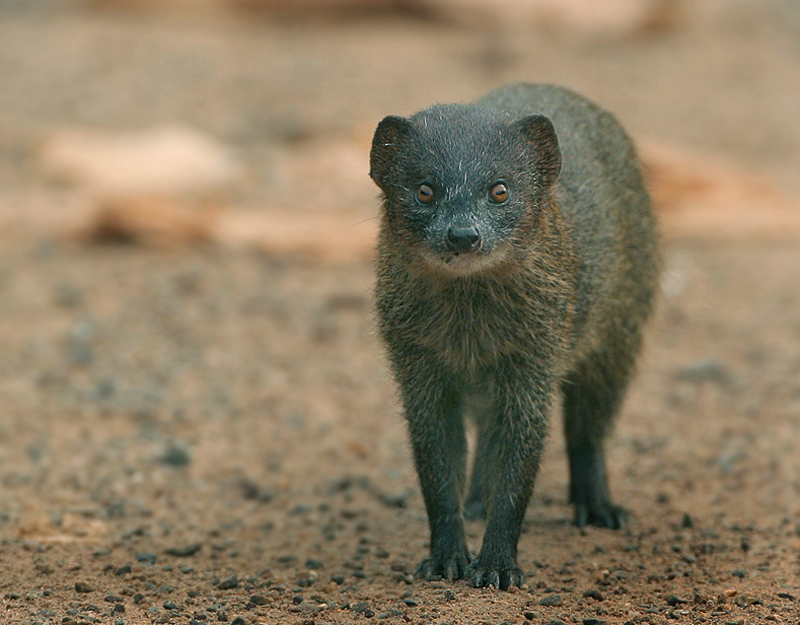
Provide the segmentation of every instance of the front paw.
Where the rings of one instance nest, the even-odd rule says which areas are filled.
[[[450,581],[468,578],[472,570],[471,563],[471,557],[466,547],[444,554],[433,554],[421,562],[417,568],[415,573],[416,577],[427,580],[446,579]]]
[[[525,580],[523,572],[517,565],[513,558],[500,558],[484,557],[482,553],[473,563],[471,580],[474,587],[493,587],[505,590],[512,586],[521,587]]]

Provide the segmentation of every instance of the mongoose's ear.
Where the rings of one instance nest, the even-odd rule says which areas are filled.
[[[542,184],[547,187],[552,186],[557,180],[561,170],[562,158],[558,140],[554,126],[550,119],[543,115],[532,115],[521,119],[515,123],[531,147],[535,160],[537,173],[541,176]]]
[[[387,116],[379,124],[374,134],[370,156],[370,176],[379,187],[383,188],[386,176],[399,149],[405,138],[409,136],[413,130],[413,124],[409,119],[397,116]]]

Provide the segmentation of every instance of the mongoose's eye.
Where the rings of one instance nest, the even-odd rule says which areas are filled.
[[[433,200],[434,196],[434,190],[430,185],[426,184],[421,184],[418,188],[416,194],[416,198],[419,203],[424,205],[429,204]]]
[[[506,202],[509,197],[509,192],[508,188],[506,184],[502,182],[498,182],[491,187],[489,194],[489,198],[492,203],[497,204],[502,204]]]

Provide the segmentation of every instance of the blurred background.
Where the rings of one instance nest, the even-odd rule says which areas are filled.
[[[327,246],[348,256],[348,246],[369,250],[372,226],[345,232],[338,243],[316,241],[297,220],[311,214],[334,227],[343,213],[373,216],[375,190],[366,176],[369,141],[377,121],[386,114],[409,114],[434,102],[468,101],[501,84],[518,81],[563,83],[613,110],[640,145],[645,163],[653,169],[654,192],[674,209],[687,204],[686,190],[717,197],[730,184],[740,193],[766,177],[777,194],[800,194],[800,124],[797,113],[800,54],[800,5],[794,0],[609,0],[599,3],[583,0],[301,0],[1,0],[0,229],[92,229],[85,208],[108,228],[135,229],[141,236],[205,238],[265,247]],[[258,216],[273,210],[274,228],[264,226]],[[751,201],[748,206],[737,219],[755,220]],[[291,230],[290,242],[275,234],[277,227]],[[158,234],[157,213],[170,223]],[[719,216],[713,227],[734,228]]]
[[[798,594],[800,529],[800,288],[800,1],[779,0],[0,0],[0,581],[6,613],[33,622],[80,622],[92,594],[75,594],[76,577],[98,593],[94,605],[110,591],[128,608],[127,622],[177,619],[164,600],[231,617],[249,610],[253,622],[303,622],[330,608],[341,623],[345,603],[371,601],[371,610],[415,610],[396,598],[408,589],[456,622],[465,608],[489,622],[520,622],[538,583],[563,589],[565,611],[589,610],[584,588],[602,587],[607,599],[586,614],[633,619],[636,605],[653,603],[654,588],[696,599],[688,609],[708,612],[729,601],[728,622],[782,614],[781,602]],[[536,576],[529,592],[492,599],[493,613],[459,585],[450,603],[409,577],[426,548],[426,522],[393,385],[374,331],[371,292],[378,191],[368,178],[370,141],[377,122],[387,114],[408,115],[435,102],[467,102],[502,84],[520,81],[559,83],[595,100],[617,116],[638,146],[665,236],[663,294],[640,371],[608,454],[614,493],[634,514],[634,533],[580,533],[569,525],[563,443],[556,423],[520,545],[521,567]],[[215,581],[235,575],[243,584],[227,584],[225,609]],[[764,595],[733,606],[736,589]],[[481,525],[467,527],[472,548],[479,544]],[[558,608],[535,607],[542,619],[559,616]],[[301,590],[320,577],[313,603]],[[665,613],[682,607],[674,601],[652,608]]]

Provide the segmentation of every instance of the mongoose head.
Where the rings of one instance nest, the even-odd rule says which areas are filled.
[[[470,275],[497,267],[529,250],[536,230],[537,213],[550,199],[561,168],[561,153],[553,124],[546,116],[538,115],[515,118],[506,113],[474,106],[439,105],[418,113],[410,118],[388,116],[379,123],[373,139],[370,161],[370,175],[382,191],[383,207],[393,237],[431,268],[455,276]]]

